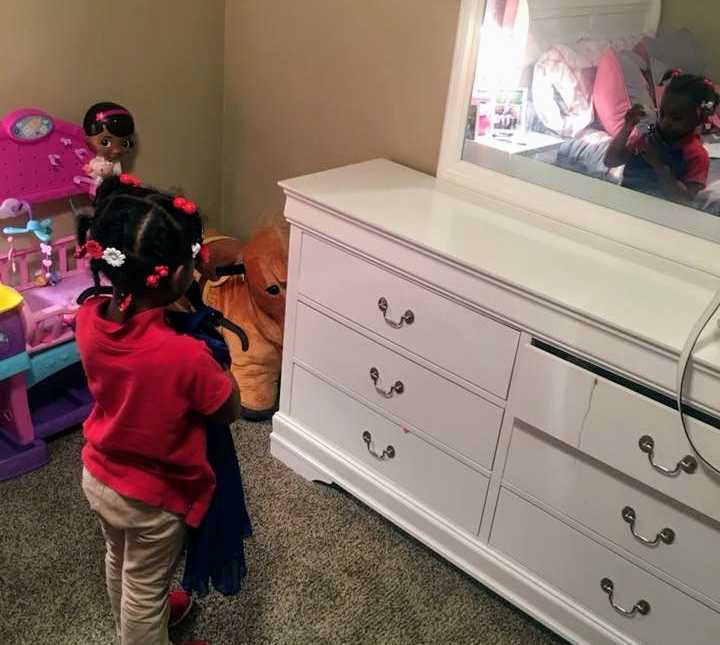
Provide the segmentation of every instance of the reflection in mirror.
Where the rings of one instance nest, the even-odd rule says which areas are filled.
[[[708,77],[709,61],[703,46],[689,29],[669,30],[656,34],[660,0],[487,0],[481,26],[476,66],[467,119],[462,158],[491,169],[632,214],[646,216],[652,205],[645,194],[673,203],[673,216],[680,218],[687,212],[674,206],[679,203],[714,215],[720,215],[720,96],[714,83]]]

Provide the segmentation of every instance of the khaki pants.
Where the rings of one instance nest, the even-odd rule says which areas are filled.
[[[182,552],[186,531],[184,523],[178,516],[136,500],[125,498],[100,482],[84,469],[82,486],[91,508],[98,515],[106,543],[106,583],[121,645],[171,645],[168,634],[169,605],[167,599],[172,575]]]

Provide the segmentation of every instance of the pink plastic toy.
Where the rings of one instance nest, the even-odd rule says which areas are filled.
[[[75,236],[67,236],[51,243],[50,256],[58,274],[60,281],[55,286],[44,286],[44,281],[38,281],[33,275],[32,269],[42,267],[44,258],[49,256],[43,253],[42,244],[36,249],[16,251],[12,259],[16,264],[16,273],[13,275],[8,257],[0,257],[0,279],[3,284],[11,286],[23,296],[24,304],[21,311],[25,327],[26,350],[31,355],[54,346],[74,339],[72,325],[77,308],[76,298],[83,290],[92,284],[85,259],[75,260],[74,256],[77,245]]]
[[[23,199],[32,204],[89,192],[89,185],[76,183],[75,177],[85,175],[84,167],[95,155],[86,145],[84,131],[80,126],[52,117],[43,111],[35,108],[23,108],[7,115],[0,124],[0,158],[6,162],[0,166],[0,203],[7,198]]]
[[[0,220],[24,216],[28,218],[25,228],[3,227],[11,246],[7,255],[0,258],[0,300],[0,480],[17,476],[44,465],[49,457],[45,439],[84,420],[92,405],[75,345],[73,329],[77,296],[92,283],[85,260],[75,260],[76,238],[72,236],[52,241],[50,220],[32,220],[32,204],[88,192],[88,183],[76,183],[77,175],[84,175],[83,168],[94,156],[85,143],[85,133],[79,126],[57,119],[38,109],[22,109],[9,114],[0,123]],[[13,249],[13,235],[29,234],[38,246],[23,250]]]

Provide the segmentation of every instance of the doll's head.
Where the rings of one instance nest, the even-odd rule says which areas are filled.
[[[91,258],[90,266],[97,286],[102,273],[112,284],[114,296],[121,311],[130,310],[139,306],[165,306],[175,301],[185,293],[192,282],[195,259],[200,254],[202,239],[202,221],[194,203],[181,197],[175,197],[140,185],[133,177],[123,175],[106,179],[98,190],[94,216],[80,219],[78,225],[78,238],[81,254]]]
[[[693,132],[706,123],[715,112],[720,102],[720,97],[716,91],[713,83],[709,80],[700,76],[682,73],[678,70],[670,70],[665,75],[661,83],[665,88],[660,105],[658,123],[659,130],[665,140],[671,143],[679,140]]]
[[[109,102],[102,102],[94,105],[87,111],[83,121],[83,125],[88,145],[95,151],[96,155],[102,157],[111,162],[117,161],[134,147],[134,120],[129,111],[120,105]]]

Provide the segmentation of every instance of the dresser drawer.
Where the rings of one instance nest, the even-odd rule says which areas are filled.
[[[305,234],[302,243],[299,291],[306,296],[449,371],[502,398],[506,397],[519,337],[517,332],[418,285]],[[382,297],[388,305],[385,313],[378,307]],[[412,322],[402,319],[406,312],[412,312]]]
[[[720,532],[714,523],[700,520],[697,514],[682,512],[679,508],[622,478],[618,478],[592,460],[579,458],[575,451],[522,424],[516,424],[513,430],[510,449],[503,476],[504,481],[553,507],[637,556],[716,601],[720,602],[720,559],[714,555],[720,542]]]
[[[503,414],[503,409],[497,406],[382,346],[306,305],[298,303],[294,357],[348,389],[370,401],[473,460],[486,469],[491,469]]]
[[[696,457],[683,432],[677,411],[648,397],[599,376],[533,345],[521,345],[513,386],[513,412],[515,417],[551,435],[631,477],[715,519],[720,519],[720,480],[709,472]],[[698,447],[716,463],[720,463],[720,431],[704,423],[688,418],[688,424]],[[661,468],[673,470],[686,458],[698,465],[689,473],[679,467],[673,475],[661,472]]]
[[[502,488],[491,535],[491,545],[548,582],[635,642],[647,645],[708,645],[716,642],[720,633],[720,615],[588,538],[507,490]],[[632,616],[622,615],[611,606],[608,589],[601,586],[602,580],[609,580],[613,586],[613,602],[623,609],[630,610],[640,601],[647,603],[650,612],[645,615],[637,612]]]
[[[294,366],[291,402],[291,416],[312,434],[332,445],[353,460],[369,468],[382,478],[393,488],[402,492],[422,506],[472,534],[477,534],[489,482],[486,477],[429,445],[353,399],[296,365]]]

